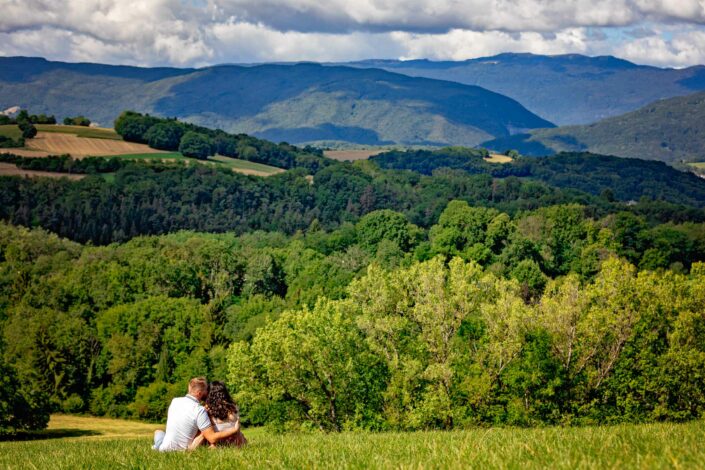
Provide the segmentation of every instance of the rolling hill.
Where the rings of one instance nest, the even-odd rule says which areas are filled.
[[[692,173],[677,170],[661,162],[638,159],[627,159],[584,152],[560,153],[554,156],[539,158],[522,158],[504,164],[490,163],[476,149],[445,148],[432,151],[426,150],[389,151],[371,157],[371,161],[384,169],[409,170],[432,176],[435,171],[443,168],[463,171],[470,174],[488,174],[497,179],[510,177],[525,178],[541,181],[553,187],[576,190],[595,195],[602,195],[607,191],[617,200],[624,201],[639,200],[643,197],[679,204],[687,204],[697,207],[705,207],[705,181]]]
[[[311,64],[244,66],[226,65],[199,69],[145,68],[87,64],[69,64],[30,58],[0,58],[0,109],[18,105],[38,113],[50,113],[62,117],[68,115],[85,115],[104,125],[110,124],[121,111],[128,108],[157,115],[178,117],[204,126],[217,127],[230,132],[241,132],[271,140],[298,143],[321,141],[338,141],[365,144],[445,145],[450,144],[475,145],[487,140],[541,127],[552,127],[551,123],[530,112],[514,100],[479,87],[444,81],[413,77],[381,70]]]
[[[700,66],[683,69],[666,69],[639,65],[610,56],[594,57],[575,55],[544,56],[540,55],[507,53],[495,56],[458,62],[436,62],[425,60],[397,61],[391,60],[375,60],[349,63],[354,66],[380,68],[407,75],[446,80],[483,87],[517,100],[533,112],[559,125],[586,124],[632,111],[660,99],[691,94],[696,91],[705,90],[705,67]]]
[[[633,112],[603,120],[593,124],[582,126],[568,126],[552,129],[542,129],[482,144],[497,151],[515,149],[526,155],[545,155],[562,151],[589,151],[595,153],[614,155],[622,157],[658,160],[670,163],[705,161],[705,91],[691,95],[658,101]]]

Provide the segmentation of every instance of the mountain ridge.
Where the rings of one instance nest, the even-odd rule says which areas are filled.
[[[477,85],[515,99],[531,111],[558,125],[570,125],[587,124],[635,110],[659,99],[688,95],[697,91],[705,90],[705,66],[698,65],[682,69],[666,68],[638,64],[612,56],[598,56],[592,57],[579,54],[569,54],[549,56],[526,53],[504,53],[496,55],[461,61],[429,61],[425,59],[405,61],[391,60],[374,60],[347,62],[350,66],[365,67],[372,66],[410,75],[454,81],[466,84]]]
[[[195,123],[270,139],[301,143],[318,140],[340,140],[367,144],[440,145],[453,144],[476,145],[483,141],[527,130],[554,125],[530,112],[515,100],[476,86],[463,85],[455,82],[413,77],[382,70],[314,64],[218,65],[199,69],[147,68],[84,63],[74,64],[26,58],[0,58],[0,107],[19,105],[37,112],[64,115],[86,115],[106,125],[126,108],[158,115],[178,117]]]
[[[567,151],[584,151],[630,158],[638,158],[663,161],[672,164],[705,161],[705,91],[689,95],[661,100],[649,104],[635,111],[583,126],[564,126],[552,129],[533,130],[526,134],[497,139],[482,144],[493,150],[502,151],[515,149],[524,154],[535,156]]]

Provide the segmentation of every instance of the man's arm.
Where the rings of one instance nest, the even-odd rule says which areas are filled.
[[[240,431],[240,423],[239,418],[233,428],[222,431],[215,431],[213,426],[201,431],[204,438],[211,444],[215,444],[221,440],[225,439],[232,436]]]

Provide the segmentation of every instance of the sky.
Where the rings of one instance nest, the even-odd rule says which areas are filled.
[[[403,59],[462,60],[508,52],[529,52],[539,54],[560,54],[613,55],[642,64],[676,67],[705,64],[705,0],[74,0],[0,0],[0,56],[40,56],[48,59],[74,62],[83,61],[150,66],[202,66],[220,63],[243,63],[285,61],[348,61],[374,58]]]

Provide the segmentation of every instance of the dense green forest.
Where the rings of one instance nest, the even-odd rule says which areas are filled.
[[[113,159],[92,159],[75,165],[82,173],[117,168],[109,180],[98,174],[76,182],[65,180],[0,178],[0,218],[17,225],[39,226],[75,241],[102,244],[127,240],[140,235],[169,233],[179,230],[244,233],[253,230],[278,231],[290,234],[316,223],[327,229],[333,229],[346,222],[356,222],[361,216],[375,210],[391,209],[402,213],[413,223],[426,229],[435,223],[449,200],[462,199],[474,206],[491,207],[512,214],[557,204],[582,203],[592,215],[600,216],[625,210],[645,217],[648,223],[663,222],[705,221],[705,212],[700,208],[641,197],[636,204],[627,205],[607,195],[596,196],[568,188],[560,189],[535,180],[515,177],[495,178],[488,174],[472,174],[459,170],[439,169],[431,177],[411,172],[381,170],[371,162],[337,163],[314,156],[310,168],[298,168],[266,179],[236,174],[226,169],[178,165],[126,163]],[[75,168],[63,159],[23,159],[19,158],[20,165],[32,165],[33,169]],[[652,191],[647,179],[642,185],[642,191]],[[696,191],[688,195],[691,200],[698,197]],[[671,191],[678,191],[678,185],[670,184]]]
[[[497,178],[513,176],[535,179],[556,187],[577,189],[597,196],[606,191],[613,197],[623,201],[638,200],[642,197],[701,207],[705,206],[705,186],[701,178],[689,172],[680,171],[660,162],[637,159],[627,159],[611,156],[580,152],[573,153],[565,152],[553,156],[538,158],[524,157],[512,151],[515,161],[505,164],[488,163],[482,159],[488,151],[453,147],[434,150],[389,151],[375,156],[370,159],[384,169],[405,169],[428,175],[441,168],[459,169],[471,174],[489,174]]]
[[[511,215],[493,208],[474,207],[463,201],[451,201],[427,230],[411,223],[402,213],[379,209],[327,232],[318,221],[292,235],[259,231],[240,235],[185,232],[169,235],[141,237],[102,247],[78,244],[41,230],[0,225],[0,316],[3,366],[10,382],[15,376],[21,387],[3,401],[31,403],[37,412],[7,426],[35,425],[49,409],[157,420],[163,418],[169,396],[182,392],[187,377],[198,374],[227,379],[235,389],[246,423],[314,427],[330,430],[354,428],[389,429],[445,428],[483,423],[529,424],[691,419],[700,416],[704,408],[702,332],[705,269],[697,261],[705,259],[705,226],[694,223],[652,225],[636,213],[623,211],[596,216],[594,209],[576,204],[554,205]]]
[[[186,379],[195,374],[229,381],[247,424],[331,430],[452,428],[484,424],[523,425],[694,419],[705,411],[705,318],[705,220],[701,182],[658,163],[633,161],[626,169],[614,168],[616,158],[579,154],[564,155],[564,159],[526,160],[504,165],[485,163],[482,151],[452,148],[435,151],[388,152],[372,160],[341,164],[304,151],[293,153],[294,169],[264,179],[223,169],[173,163],[59,157],[32,159],[9,155],[3,159],[22,167],[89,174],[82,180],[0,177],[0,277],[0,365],[5,385],[0,393],[1,431],[43,427],[51,411],[162,420],[170,396],[182,392]]]

